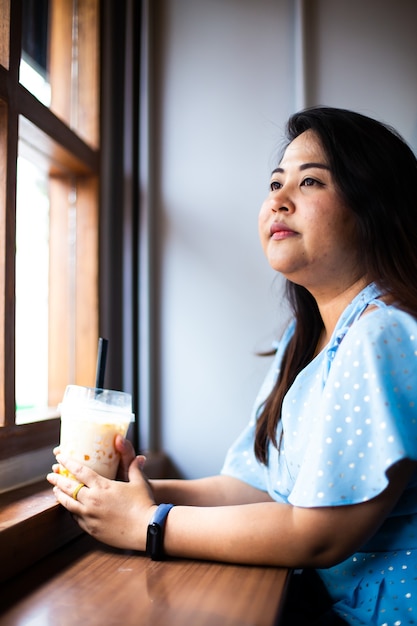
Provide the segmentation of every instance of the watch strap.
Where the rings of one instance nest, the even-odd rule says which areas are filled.
[[[164,556],[164,548],[163,546],[164,532],[166,521],[168,514],[174,505],[172,504],[160,504],[154,513],[149,523],[147,531],[146,554],[153,560],[163,560]]]

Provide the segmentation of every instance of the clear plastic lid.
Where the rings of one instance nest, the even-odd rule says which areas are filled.
[[[88,410],[96,410],[121,413],[131,416],[131,420],[135,419],[132,413],[132,397],[129,393],[119,391],[74,385],[67,385],[61,405],[71,406]]]

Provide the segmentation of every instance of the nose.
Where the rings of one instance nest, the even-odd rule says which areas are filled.
[[[290,212],[290,208],[287,206],[283,205],[277,206],[273,205],[272,208],[272,212],[276,213],[279,212]]]
[[[288,213],[293,212],[295,208],[293,200],[293,190],[291,184],[284,184],[281,188],[274,190],[272,194],[270,194],[271,205],[271,209],[273,213]]]
[[[288,193],[283,192],[283,189],[275,193],[271,199],[271,209],[274,214],[279,212],[284,213],[288,213],[293,212],[295,208],[292,200]]]

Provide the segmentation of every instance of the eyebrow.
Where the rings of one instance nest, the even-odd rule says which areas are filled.
[[[330,171],[330,167],[322,163],[310,162],[301,165],[300,166],[298,170],[303,171],[307,169],[315,168],[322,169]],[[277,173],[284,173],[284,168],[278,167],[272,171],[272,174]]]

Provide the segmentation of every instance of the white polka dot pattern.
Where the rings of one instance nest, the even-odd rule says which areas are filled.
[[[283,427],[284,437],[280,453],[270,445],[268,467],[261,466],[254,457],[253,446],[256,410],[267,396],[277,375],[283,352],[293,331],[291,326],[280,342],[275,360],[256,403],[251,422],[229,451],[222,472],[233,475],[269,492],[275,500],[305,507],[343,505],[363,502],[378,495],[387,485],[386,470],[405,456],[417,461],[417,322],[409,315],[375,299],[379,292],[370,284],[345,310],[326,349],[301,372],[288,392],[284,401],[278,437]],[[321,573],[340,613],[348,623],[413,624],[411,610],[417,594],[416,550],[417,544],[417,474],[391,516],[360,554],[355,555],[344,563]],[[375,303],[379,307],[362,316],[368,303]]]

